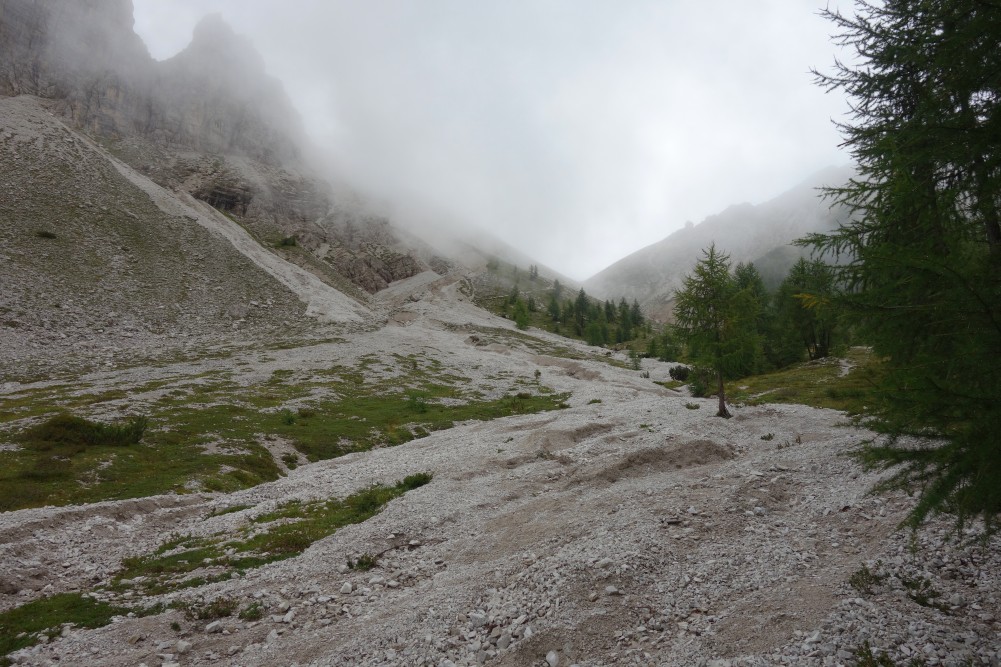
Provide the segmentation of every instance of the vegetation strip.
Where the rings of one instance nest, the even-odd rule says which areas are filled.
[[[316,461],[379,447],[397,445],[468,420],[485,420],[562,408],[570,394],[557,394],[530,377],[518,378],[500,397],[496,380],[472,389],[470,379],[452,373],[436,359],[396,354],[383,358],[368,354],[354,367],[337,366],[305,372],[279,369],[263,382],[245,386],[234,381],[229,373],[211,373],[153,385],[132,392],[131,406],[123,403],[126,392],[73,397],[48,390],[18,396],[19,417],[49,417],[12,436],[21,448],[0,452],[0,512],[47,505],[77,504],[197,490],[231,492],[279,478],[285,472],[275,457],[291,470],[304,460]],[[94,410],[107,400],[120,403],[100,407],[141,409],[148,417],[133,417],[120,424],[103,424],[66,413],[72,407]],[[284,442],[295,450],[272,453],[269,442]],[[120,437],[128,432],[138,436],[128,440]]]
[[[149,615],[163,611],[163,605],[137,609],[118,603],[119,594],[134,591],[147,595],[156,595],[224,580],[250,569],[297,556],[315,542],[332,534],[341,527],[362,522],[378,513],[389,501],[430,482],[433,474],[425,472],[409,475],[392,486],[375,485],[342,499],[308,502],[291,501],[253,519],[241,529],[242,536],[234,540],[222,534],[208,537],[179,537],[166,542],[151,555],[123,559],[121,571],[113,578],[110,588],[90,593],[65,593],[38,599],[0,614],[0,656],[33,645],[44,636],[55,637],[67,623],[77,627],[96,628],[109,624],[114,617],[128,614]],[[226,614],[222,608],[192,610],[190,605],[180,602],[175,605],[201,619],[205,614],[228,615],[237,609],[234,603]]]
[[[227,579],[238,573],[298,555],[315,542],[330,535],[343,526],[361,522],[375,515],[389,501],[431,481],[430,472],[411,475],[391,486],[373,486],[345,498],[305,503],[292,501],[253,519],[241,529],[242,538],[232,539],[224,535],[205,537],[182,536],[166,542],[151,555],[124,559],[123,568],[113,579],[111,590],[122,591],[131,588],[140,589],[144,594],[153,595]]]

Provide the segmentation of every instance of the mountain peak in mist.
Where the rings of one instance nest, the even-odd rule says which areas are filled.
[[[190,44],[174,58],[195,61],[202,69],[214,72],[251,72],[262,75],[265,70],[265,61],[249,39],[235,32],[220,13],[210,13],[203,17],[195,27]]]

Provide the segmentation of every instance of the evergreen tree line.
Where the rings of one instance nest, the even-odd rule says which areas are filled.
[[[834,304],[838,291],[834,271],[822,261],[802,258],[794,265],[776,290],[769,292],[753,263],[739,263],[731,269],[730,258],[712,245],[676,294],[676,327],[668,327],[648,345],[648,355],[667,361],[683,357],[697,364],[720,370],[722,379],[736,378],[779,369],[800,361],[825,358],[846,342],[848,327],[842,325]]]
[[[533,293],[523,298],[516,283],[507,298],[506,307],[519,329],[527,328],[535,313],[542,313],[549,328],[556,333],[581,338],[591,345],[600,346],[626,343],[650,334],[651,326],[636,299],[629,305],[623,297],[617,304],[610,300],[602,302],[587,295],[582,287],[573,298],[565,296],[563,287],[557,279],[546,295],[546,305],[543,312]],[[537,274],[537,269],[530,268],[530,279]]]

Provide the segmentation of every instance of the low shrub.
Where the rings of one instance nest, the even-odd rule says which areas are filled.
[[[397,487],[399,487],[406,491],[412,490],[418,488],[427,484],[431,481],[433,477],[432,473],[426,472],[409,475],[401,481],[397,483]]]
[[[690,367],[682,365],[677,365],[669,369],[669,374],[672,379],[682,382],[687,382],[690,372]]]
[[[350,569],[356,570],[367,571],[373,569],[378,563],[377,557],[367,553],[361,555],[355,560],[350,560],[346,563]]]
[[[190,620],[209,620],[232,616],[238,607],[238,603],[235,599],[225,596],[221,596],[209,602],[190,603],[182,602],[177,603],[177,607],[183,609],[185,616]]]
[[[849,584],[859,592],[866,594],[871,594],[874,587],[882,583],[886,578],[886,574],[879,574],[871,570],[863,563],[861,568],[850,576],[849,580]]]
[[[264,614],[264,608],[260,601],[255,601],[239,612],[238,617],[243,620],[250,621],[260,620]]]
[[[428,406],[427,397],[423,394],[416,392],[410,392],[407,397],[407,406],[409,410],[416,413],[423,414],[428,411]]]
[[[689,390],[692,396],[702,398],[707,397],[716,393],[713,373],[710,369],[699,367],[694,367],[689,373],[688,378]]]

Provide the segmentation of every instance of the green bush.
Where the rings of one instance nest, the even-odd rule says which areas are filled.
[[[255,601],[239,612],[238,617],[243,620],[250,621],[260,620],[264,614],[264,609],[260,601]]]
[[[222,596],[210,602],[204,603],[178,603],[177,606],[183,609],[186,617],[190,620],[210,620],[225,617],[232,616],[238,606],[237,601],[233,598]]]
[[[357,559],[353,561],[349,560],[347,564],[350,569],[356,570],[367,571],[373,569],[378,563],[377,557],[367,553],[362,555]]]
[[[678,365],[669,369],[669,376],[674,380],[681,382],[686,382],[690,374],[690,367],[682,365]]]
[[[426,472],[409,475],[401,481],[397,483],[397,487],[401,488],[405,491],[416,489],[429,483],[433,477],[432,473]]]

